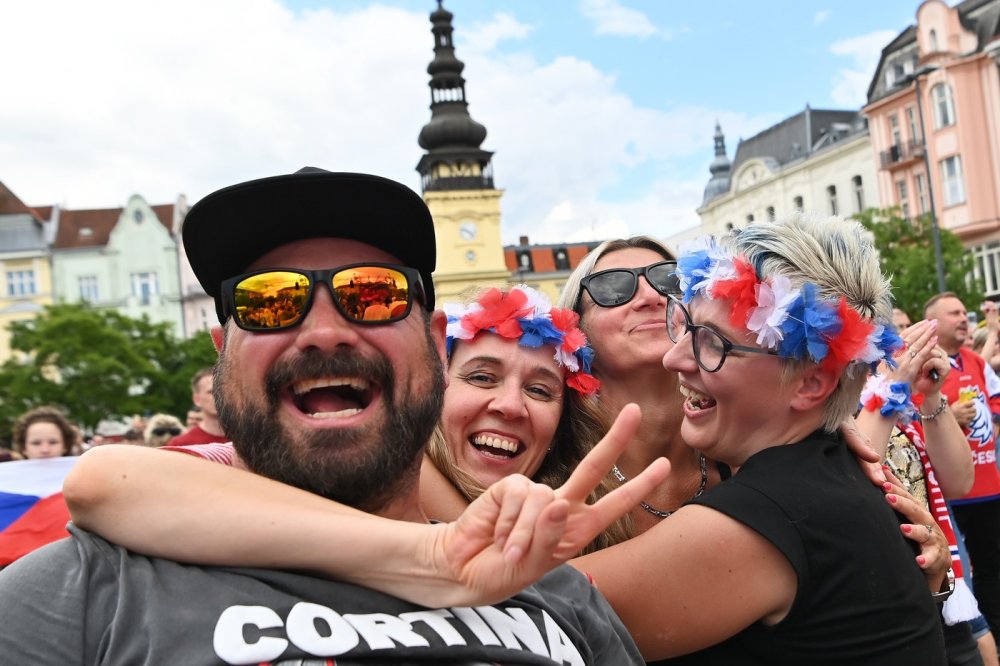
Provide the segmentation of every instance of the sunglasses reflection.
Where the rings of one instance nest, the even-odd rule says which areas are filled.
[[[244,325],[262,329],[287,327],[295,324],[303,316],[309,300],[312,284],[308,276],[300,273],[274,271],[253,276],[235,285],[234,296],[237,316]],[[344,316],[355,321],[382,321],[400,317],[405,313],[409,300],[409,290],[406,276],[399,272],[382,267],[358,267],[333,274],[332,285],[339,308]]]

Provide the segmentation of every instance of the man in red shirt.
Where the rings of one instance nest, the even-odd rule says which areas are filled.
[[[201,409],[202,421],[183,433],[173,438],[167,442],[167,446],[218,443],[228,442],[229,438],[225,436],[217,415],[213,391],[213,368],[204,368],[196,373],[192,380],[192,399],[194,404]]]
[[[924,318],[937,320],[938,345],[949,354],[952,369],[942,387],[942,392],[966,436],[975,467],[975,479],[971,491],[962,498],[948,502],[965,541],[973,571],[973,587],[982,613],[995,637],[1000,635],[1000,471],[997,466],[992,414],[1000,411],[1000,386],[994,376],[987,377],[984,359],[963,344],[970,333],[966,307],[953,292],[943,292],[931,298],[924,307]]]

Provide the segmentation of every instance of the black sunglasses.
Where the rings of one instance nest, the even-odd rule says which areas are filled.
[[[275,268],[256,271],[229,278],[222,283],[223,317],[232,316],[238,327],[250,331],[271,331],[287,329],[300,323],[310,309],[317,284],[325,283],[331,290],[336,308],[347,320],[357,324],[370,325],[389,324],[406,318],[411,311],[414,297],[426,302],[425,292],[418,270],[393,264],[360,263],[322,270]]]
[[[639,277],[644,275],[652,288],[663,296],[681,293],[679,279],[676,274],[676,261],[662,261],[640,268],[614,268],[591,274],[581,279],[581,288],[586,291],[598,306],[609,308],[623,305],[631,301],[637,292]]]
[[[168,434],[174,436],[181,434],[182,430],[176,427],[157,427],[151,431],[154,436],[162,436]]]
[[[772,355],[777,355],[777,351],[734,344],[719,332],[708,326],[692,324],[688,311],[676,297],[670,296],[666,311],[666,324],[668,336],[672,342],[678,343],[686,332],[691,334],[694,357],[700,367],[710,374],[718,371],[731,351],[736,351]]]

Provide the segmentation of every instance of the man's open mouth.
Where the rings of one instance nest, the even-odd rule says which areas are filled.
[[[371,404],[375,394],[374,388],[367,380],[356,377],[323,377],[297,381],[292,386],[293,402],[298,409],[314,418],[320,419],[345,418],[361,412]]]

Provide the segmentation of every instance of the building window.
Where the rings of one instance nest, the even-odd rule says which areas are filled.
[[[518,253],[518,262],[519,266],[518,270],[522,272],[533,272],[533,264],[530,251],[523,251]]]
[[[775,210],[775,206],[768,206],[766,210],[767,217],[768,221],[775,221],[776,217]]]
[[[837,195],[836,186],[832,185],[827,187],[827,193],[829,208],[831,215],[839,215],[839,209],[837,199]]]
[[[964,183],[960,156],[956,155],[947,158],[941,161],[942,179],[944,186],[944,205],[947,206],[965,203],[965,198]]]
[[[570,270],[570,265],[566,249],[564,248],[555,248],[553,251],[553,256],[556,270]]]
[[[922,139],[920,135],[918,120],[916,116],[915,108],[909,105],[906,109],[907,120],[909,131],[909,136],[914,143],[919,143]]]
[[[919,209],[919,213],[922,215],[927,213],[929,209],[929,205],[927,199],[927,194],[925,182],[925,176],[922,172],[914,175],[916,193]]]
[[[899,204],[903,218],[910,219],[909,201],[908,198],[907,185],[905,180],[900,180],[896,182],[897,195]]]
[[[732,222],[726,222],[725,227],[727,232],[733,230],[734,226]]]
[[[91,275],[86,276],[80,276],[78,279],[80,300],[90,303],[96,303],[99,299],[98,283],[97,276]]]
[[[942,83],[932,87],[932,97],[935,115],[935,128],[938,129],[955,124],[955,114],[951,87],[947,83]]]
[[[994,297],[1000,292],[1000,241],[994,241],[984,245],[973,246],[970,251],[974,258],[973,271],[973,277],[983,282],[987,296]]]
[[[862,212],[865,208],[865,202],[863,185],[863,181],[861,175],[855,175],[852,179],[852,183],[856,207],[856,212]]]
[[[753,223],[754,221],[754,215],[749,213],[746,217],[746,221],[748,225]]]
[[[900,127],[899,126],[898,117],[895,113],[889,116],[890,131],[893,146],[899,146],[901,143]]]
[[[938,50],[938,42],[936,32],[933,28],[929,32],[929,49],[930,53],[936,53]]]
[[[804,211],[804,202],[803,197],[799,196],[795,196],[793,200],[793,207],[796,211],[800,212]]]
[[[21,270],[7,271],[6,275],[7,281],[7,295],[12,297],[25,296],[32,296],[36,294],[36,287],[34,274],[34,270]]]
[[[158,294],[158,286],[157,275],[154,273],[142,272],[142,273],[132,273],[132,294],[137,299],[139,304],[145,306],[151,305],[152,297]]]

